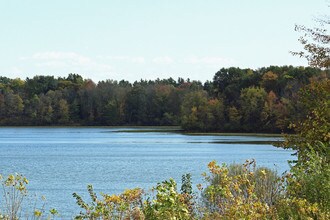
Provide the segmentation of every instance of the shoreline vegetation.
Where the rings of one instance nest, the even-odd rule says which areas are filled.
[[[92,125],[88,126],[84,125],[45,125],[17,125],[13,126],[9,125],[1,125],[0,128],[16,128],[14,127],[23,128],[40,128],[38,127],[45,128],[104,128],[115,129],[117,128],[122,130],[108,131],[111,132],[126,132],[130,133],[130,132],[134,133],[147,132],[171,132],[180,133],[186,135],[196,135],[208,136],[206,135],[215,136],[250,136],[271,137],[284,137],[285,133],[257,133],[249,132],[251,133],[245,132],[246,133],[238,132],[218,132],[212,131],[208,132],[186,131],[179,126],[147,126],[149,125],[143,126],[127,126],[123,125],[113,126],[104,126]]]
[[[297,101],[298,92],[301,88],[313,82],[321,81],[329,77],[330,70],[311,67],[271,66],[257,69],[244,69],[233,67],[220,69],[214,76],[212,80],[204,82],[179,78],[175,80],[171,78],[151,80],[142,80],[132,83],[125,81],[106,80],[95,83],[90,79],[83,79],[79,74],[70,74],[66,77],[59,77],[40,75],[23,80],[18,78],[12,79],[0,76],[0,126],[179,126],[186,132],[206,133],[210,132],[231,133],[289,133],[293,130],[287,127],[291,121],[299,121],[305,113],[301,103]]]

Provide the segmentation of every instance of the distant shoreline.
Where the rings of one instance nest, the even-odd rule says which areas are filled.
[[[91,126],[85,125],[67,125],[69,126],[61,125],[51,125],[47,126],[41,125],[42,126],[34,125],[27,125],[7,126],[1,125],[0,128],[56,128],[119,128],[124,130],[113,131],[116,132],[140,133],[151,132],[174,132],[183,134],[187,135],[200,136],[248,136],[271,137],[283,137],[284,133],[263,133],[265,132],[260,133],[238,132],[216,132],[212,131],[208,132],[203,132],[195,131],[197,132],[183,130],[180,126],[99,126],[89,125]]]

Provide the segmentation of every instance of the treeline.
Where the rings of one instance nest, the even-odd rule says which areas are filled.
[[[271,67],[257,69],[223,68],[216,73],[212,81],[204,82],[180,79],[176,80],[172,79],[143,80],[132,83],[124,80],[120,81],[108,80],[96,83],[77,74],[69,74],[66,78],[50,76],[37,76],[23,80],[18,78],[12,79],[5,77],[0,77],[0,125],[156,125],[180,125],[186,130],[196,131],[247,132],[280,132],[286,130],[290,121],[295,121],[303,111],[296,99],[298,90],[305,85],[329,76],[329,72],[310,67],[270,66]]]

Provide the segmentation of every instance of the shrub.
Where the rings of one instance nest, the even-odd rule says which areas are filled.
[[[101,219],[126,219],[143,220],[144,216],[140,208],[142,205],[142,190],[139,188],[125,190],[122,194],[114,195],[102,194],[103,199],[99,199],[93,189],[92,185],[88,185],[87,189],[88,189],[89,194],[92,201],[90,204],[86,203],[77,193],[73,193],[73,197],[77,198],[76,199],[76,203],[85,211],[81,211],[80,214],[75,217],[75,219],[94,219],[92,220]]]
[[[279,179],[274,172],[266,168],[257,168],[254,160],[252,161],[248,161],[243,165],[235,165],[227,166],[226,164],[218,165],[214,160],[208,164],[210,175],[205,175],[205,179],[209,184],[203,192],[203,197],[205,201],[207,209],[204,214],[205,219],[255,219],[275,218],[275,211],[274,204],[279,195],[280,183]]]
[[[287,197],[295,204],[300,200],[299,204],[308,204],[312,207],[318,207],[312,212],[307,212],[309,217],[314,218],[314,216],[329,216],[330,210],[330,148],[330,135],[329,131],[330,123],[330,113],[329,109],[330,99],[330,82],[327,78],[319,82],[314,82],[302,89],[299,93],[299,101],[305,111],[302,114],[300,121],[290,124],[297,135],[291,136],[287,136],[283,145],[284,147],[291,148],[297,151],[298,160],[292,162],[291,174],[287,179]],[[291,208],[295,210],[296,205],[290,205],[285,209],[288,210]]]
[[[28,180],[26,178],[19,174],[11,174],[7,176],[9,177],[3,178],[0,174],[0,178],[3,191],[4,205],[4,210],[1,212],[0,210],[0,219],[6,219],[15,220],[21,218],[22,203],[24,199],[27,195],[27,191],[26,186],[28,184]]]
[[[0,185],[2,186],[2,190],[3,194],[0,193],[0,195],[3,200],[0,199],[0,207],[3,207],[3,210],[0,209],[0,220],[16,220],[24,218],[25,219],[45,219],[45,205],[44,201],[45,199],[43,196],[43,204],[40,209],[36,207],[37,201],[36,198],[32,213],[30,210],[26,210],[29,208],[23,206],[23,202],[27,199],[28,193],[27,186],[29,182],[26,177],[20,174],[11,174],[4,178],[0,174]],[[59,214],[57,210],[53,208],[53,209],[49,210],[49,214],[46,219],[55,219]],[[25,212],[23,214],[23,207]]]
[[[144,212],[146,219],[162,219],[175,220],[173,219],[187,220],[193,218],[186,203],[186,197],[178,192],[176,187],[176,183],[172,178],[167,181],[163,181],[162,183],[158,183],[154,190],[156,191],[156,195],[155,195],[150,202],[150,198],[145,201]]]

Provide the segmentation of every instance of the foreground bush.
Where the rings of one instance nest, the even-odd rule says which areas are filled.
[[[28,184],[28,180],[24,177],[22,175],[16,174],[14,175],[8,175],[10,176],[4,178],[0,175],[1,184],[3,192],[3,210],[0,210],[0,219],[4,219],[4,220],[8,219],[12,220],[19,219],[21,215],[22,205],[22,203],[24,199],[27,195],[27,191],[26,186]]]
[[[314,82],[307,86],[299,92],[299,98],[298,100],[305,110],[305,112],[299,121],[291,124],[296,134],[295,136],[288,136],[282,146],[296,150],[298,160],[292,162],[291,174],[287,179],[286,195],[290,202],[284,202],[279,209],[284,216],[291,215],[301,219],[300,214],[304,215],[308,213],[311,218],[316,219],[330,219],[330,128],[330,82],[327,78],[319,82]]]
[[[58,211],[55,209],[50,209],[48,215],[45,214],[44,204],[39,208],[36,207],[36,201],[34,201],[34,205],[32,211],[26,209],[26,207],[23,207],[23,202],[27,199],[28,195],[27,186],[29,182],[26,177],[25,177],[20,174],[11,174],[6,177],[0,176],[0,184],[2,188],[2,193],[0,193],[0,220],[7,220],[30,219],[36,220],[41,219],[53,219],[58,215]]]
[[[88,185],[88,190],[90,197],[92,201],[90,204],[86,203],[77,193],[73,193],[73,197],[75,197],[77,204],[85,211],[81,211],[80,214],[75,217],[75,219],[137,219],[145,219],[141,210],[142,204],[142,190],[138,188],[126,190],[121,194],[115,195],[102,194],[102,199],[99,199],[93,189],[92,185]]]
[[[102,194],[102,199],[98,199],[91,185],[88,186],[88,190],[92,203],[86,203],[78,194],[74,193],[73,195],[76,199],[77,204],[83,209],[74,219],[130,219],[136,220],[151,219],[192,219],[191,204],[191,194],[190,175],[184,175],[184,180],[182,187],[182,193],[178,193],[176,182],[172,179],[158,183],[156,187],[151,190],[155,193],[153,195],[149,195],[148,199],[143,201],[143,191],[138,188],[129,190],[125,190],[122,194],[114,195]]]
[[[257,167],[255,160],[247,161],[242,165],[234,164],[228,166],[225,164],[219,166],[215,160],[208,164],[209,174],[203,174],[206,181],[205,189],[202,185],[197,185],[201,193],[201,197],[195,197],[196,193],[193,193],[189,174],[183,176],[181,191],[177,190],[176,182],[172,179],[157,184],[152,193],[143,195],[140,189],[127,190],[122,194],[109,196],[104,193],[103,199],[98,200],[91,186],[87,187],[93,202],[87,205],[76,193],[74,196],[77,200],[78,205],[85,210],[75,219],[132,219],[137,220],[150,219],[154,220],[173,219],[204,219],[206,220],[217,219],[318,219],[323,220],[330,219],[329,213],[322,201],[327,199],[329,195],[324,193],[327,189],[319,188],[324,186],[327,187],[330,183],[324,181],[330,170],[321,170],[317,169],[317,161],[314,161],[315,165],[311,165],[311,169],[316,168],[316,175],[318,175],[318,180],[314,179],[316,176],[311,177],[308,183],[308,175],[304,174],[292,169],[293,173],[289,173],[279,178],[276,172],[264,167]],[[311,202],[303,196],[307,192],[303,192],[301,197],[298,196],[302,190],[311,189],[318,192],[322,199],[319,201]],[[311,186],[304,186],[301,184],[311,184]],[[323,183],[318,187],[314,184]],[[306,182],[299,182],[305,178]],[[148,198],[143,200],[144,196]]]
[[[157,192],[150,202],[150,198],[145,201],[144,214],[145,212],[146,219],[178,219],[187,220],[192,218],[192,213],[189,212],[189,210],[184,193],[182,194],[177,191],[176,182],[172,179],[157,184],[157,186],[153,189]]]
[[[129,219],[136,220],[153,219],[185,220],[196,219],[305,219],[316,219],[325,220],[330,219],[329,207],[329,194],[325,194],[329,191],[329,163],[326,167],[319,157],[314,158],[310,155],[310,168],[314,173],[307,173],[299,167],[293,167],[292,172],[280,177],[274,171],[261,167],[256,167],[255,160],[247,161],[242,165],[235,164],[229,165],[220,165],[213,161],[208,164],[209,173],[204,175],[206,182],[206,186],[198,185],[200,196],[193,192],[189,174],[183,175],[181,191],[178,191],[176,182],[172,179],[159,183],[152,190],[152,194],[146,194],[139,188],[125,190],[122,194],[114,195],[102,194],[99,198],[94,191],[92,185],[88,186],[91,203],[85,202],[82,197],[75,193],[73,195],[82,211],[74,219],[113,219],[124,220]],[[22,203],[28,194],[26,187],[28,183],[27,178],[17,174],[0,179],[4,194],[0,200],[0,206],[5,208],[0,210],[0,220],[33,219],[53,219],[58,215],[57,210],[52,209],[47,216],[43,208],[39,209],[35,208],[29,212],[23,212]]]
[[[279,196],[280,182],[275,172],[265,168],[256,168],[255,161],[247,161],[242,165],[232,165],[228,166],[224,164],[220,166],[214,160],[208,164],[210,174],[205,176],[206,181],[210,184],[203,191],[203,198],[205,199],[206,207],[204,214],[204,219],[272,219],[276,217],[276,210],[274,205]]]
[[[307,164],[293,166],[290,173],[283,177],[286,183],[284,190],[285,190],[285,197],[278,201],[277,208],[278,214],[281,219],[287,219],[288,215],[292,219],[330,219],[330,163],[325,163],[324,158],[311,149],[307,156],[309,157]]]

